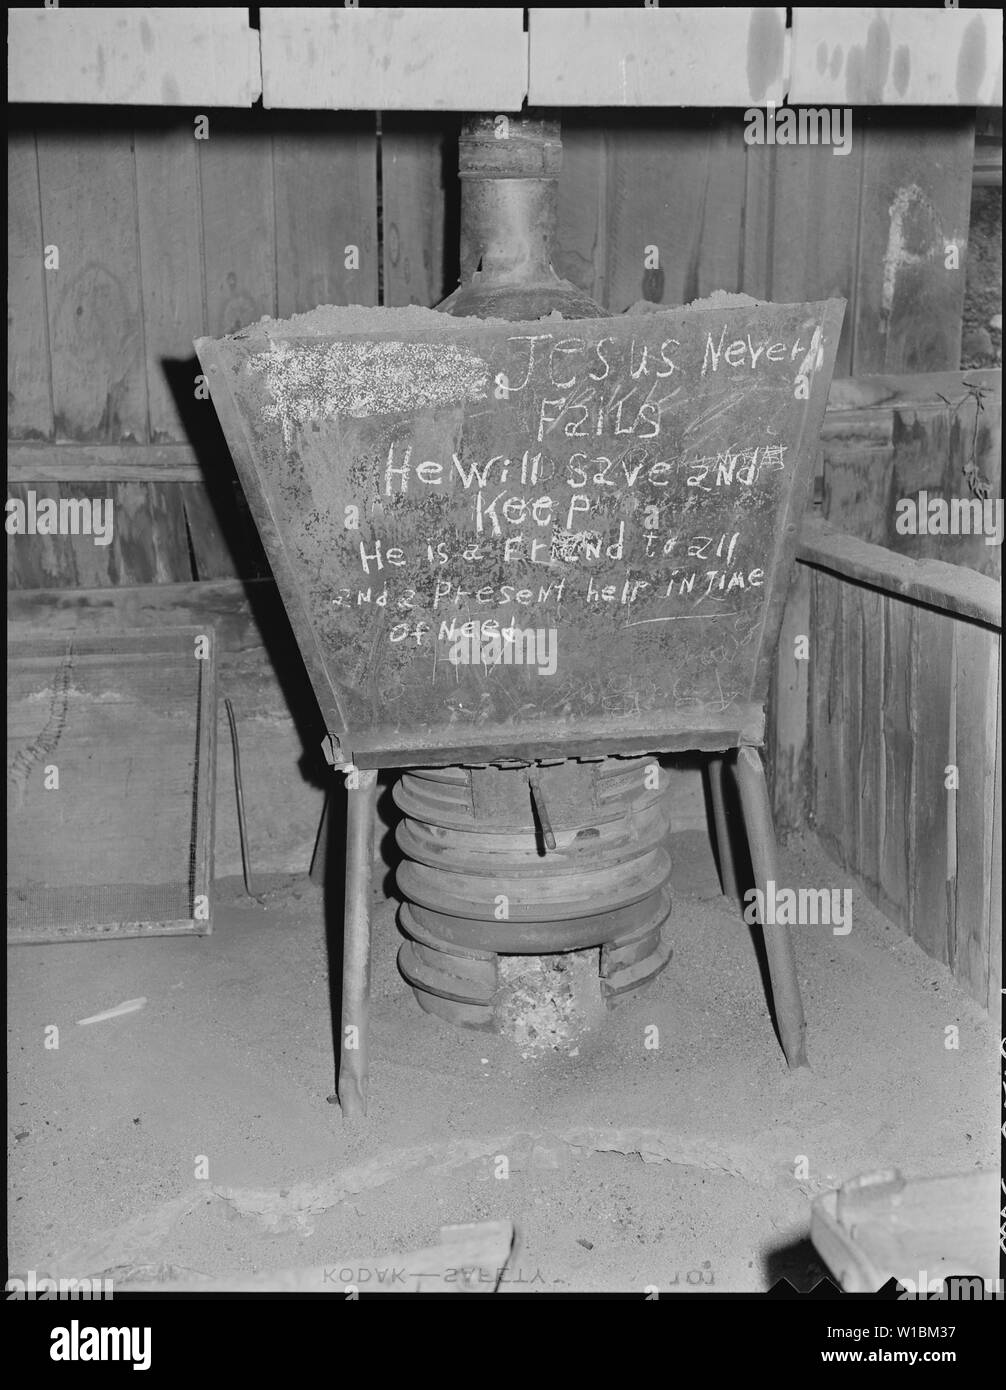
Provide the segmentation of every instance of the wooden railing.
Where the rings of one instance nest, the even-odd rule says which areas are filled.
[[[870,899],[934,958],[946,964],[974,999],[988,1007],[998,990],[1001,971],[1001,592],[995,580],[934,559],[917,561],[841,533],[819,520],[805,522],[777,660],[771,747],[777,828],[783,834],[813,826],[827,853],[857,877]]]

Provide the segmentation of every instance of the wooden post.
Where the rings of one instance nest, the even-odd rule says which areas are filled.
[[[764,895],[773,890],[777,880],[776,845],[767,785],[760,752],[752,746],[743,745],[738,749],[737,776],[756,885]],[[785,926],[766,924],[763,919],[762,925],[771,981],[773,998],[782,1046],[790,1068],[809,1065],[805,1047],[805,1023],[791,938]]]
[[[348,792],[341,1030],[337,1089],[340,1105],[346,1119],[365,1116],[367,1107],[371,929],[371,892],[377,771],[357,771],[359,784]]]
[[[718,867],[723,895],[736,903],[739,896],[726,802],[725,783],[728,767],[726,754],[717,754],[710,758],[707,767],[714,824]]]

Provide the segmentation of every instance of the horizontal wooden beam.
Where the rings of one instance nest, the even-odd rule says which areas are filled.
[[[883,408],[946,409],[948,404],[958,404],[967,393],[966,388],[969,383],[998,393],[1001,389],[1001,368],[898,375],[879,375],[833,379],[829,394],[827,413]]]
[[[929,413],[948,413],[967,403],[976,390],[980,392],[988,420],[998,420],[1001,410],[1002,369],[978,369],[969,371],[927,373],[904,376],[873,376],[833,380],[821,430],[821,443],[829,457],[837,450],[848,450],[860,454],[869,449],[891,449],[893,442],[896,412],[908,412],[914,420]]]
[[[744,107],[783,102],[787,39],[785,7],[733,8],[591,8],[532,8],[529,13],[530,63],[528,100],[531,105],[597,107]],[[743,124],[738,111],[738,141],[743,137]]]
[[[123,630],[214,622],[222,652],[234,654],[264,649],[264,632],[278,634],[293,648],[280,599],[273,580],[225,580],[213,581],[117,586],[89,589],[42,589],[10,590],[7,596],[8,635],[65,631],[116,633]]]
[[[8,99],[13,102],[156,106],[251,107],[261,94],[259,36],[249,25],[248,9],[225,7],[189,8],[109,8],[81,9],[37,7],[13,9],[8,12]]]
[[[793,12],[791,72],[788,99],[791,105],[868,106],[876,105],[1001,106],[1003,98],[1002,57],[1003,25],[1002,10],[943,8],[795,8]]]
[[[1003,183],[1003,152],[1001,143],[997,146],[976,143],[973,173],[973,187],[1001,187]]]
[[[260,34],[249,27],[247,9],[223,7],[192,8],[72,9],[42,7],[9,11],[9,100],[19,102],[157,106],[249,107],[263,94],[266,108],[517,111],[525,98],[543,106],[680,107],[780,105],[787,97],[792,104],[1001,106],[1002,102],[1002,12],[992,9],[794,8],[791,35],[781,7],[714,8],[638,7],[534,8],[525,34],[521,8],[263,8]]]
[[[9,442],[7,450],[8,481],[13,483],[74,482],[86,483],[143,482],[204,482],[206,475],[192,447],[185,444],[92,445]]]
[[[263,101],[267,108],[362,110],[520,111],[527,89],[527,41],[521,8],[266,8],[261,9]]]
[[[916,560],[840,532],[817,517],[804,520],[797,549],[797,559],[805,564],[824,569],[845,579],[1001,630],[1001,588],[994,580],[958,565],[934,560]]]

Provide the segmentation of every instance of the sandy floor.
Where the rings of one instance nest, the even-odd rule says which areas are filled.
[[[322,895],[307,880],[274,897],[267,907],[243,905],[233,887],[209,937],[16,948],[9,953],[9,1269],[71,1275],[221,1275],[325,1264],[435,1244],[442,1225],[505,1216],[518,1234],[503,1288],[594,1290],[686,1286],[759,1291],[782,1275],[807,1288],[823,1273],[807,1238],[810,1198],[863,1171],[896,1165],[911,1177],[994,1166],[997,1152],[997,1047],[993,1026],[948,975],[857,895],[848,937],[821,927],[796,929],[812,1069],[789,1075],[775,1038],[750,933],[718,891],[705,835],[690,831],[674,838],[677,897],[669,928],[675,955],[663,977],[579,1039],[579,1051],[526,1058],[508,1038],[456,1030],[421,1012],[396,970],[394,905],[382,900],[376,931],[370,1115],[350,1125],[326,1099],[333,1089],[332,1021]],[[780,882],[828,887],[848,884],[808,839],[783,851]],[[75,1021],[138,995],[148,998],[143,1011],[83,1028]],[[949,1024],[961,1030],[958,1050],[943,1046]],[[51,1024],[59,1026],[59,1049],[44,1046]]]

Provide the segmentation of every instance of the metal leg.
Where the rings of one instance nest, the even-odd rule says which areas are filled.
[[[377,773],[372,771],[358,771],[359,786],[347,790],[347,830],[340,1059],[337,1088],[340,1106],[346,1118],[365,1116],[367,1107],[368,1075],[368,1028],[370,985],[371,923],[371,897]]]
[[[777,881],[776,844],[767,785],[760,753],[755,747],[743,746],[738,750],[737,778],[756,884],[764,896]],[[776,1014],[784,1053],[791,1068],[809,1065],[805,1048],[805,1023],[791,938],[786,926],[762,924]]]
[[[726,808],[724,780],[728,772],[727,755],[717,754],[710,758],[708,764],[708,773],[716,842],[717,855],[722,891],[725,896],[735,902],[739,900],[739,893]]]

